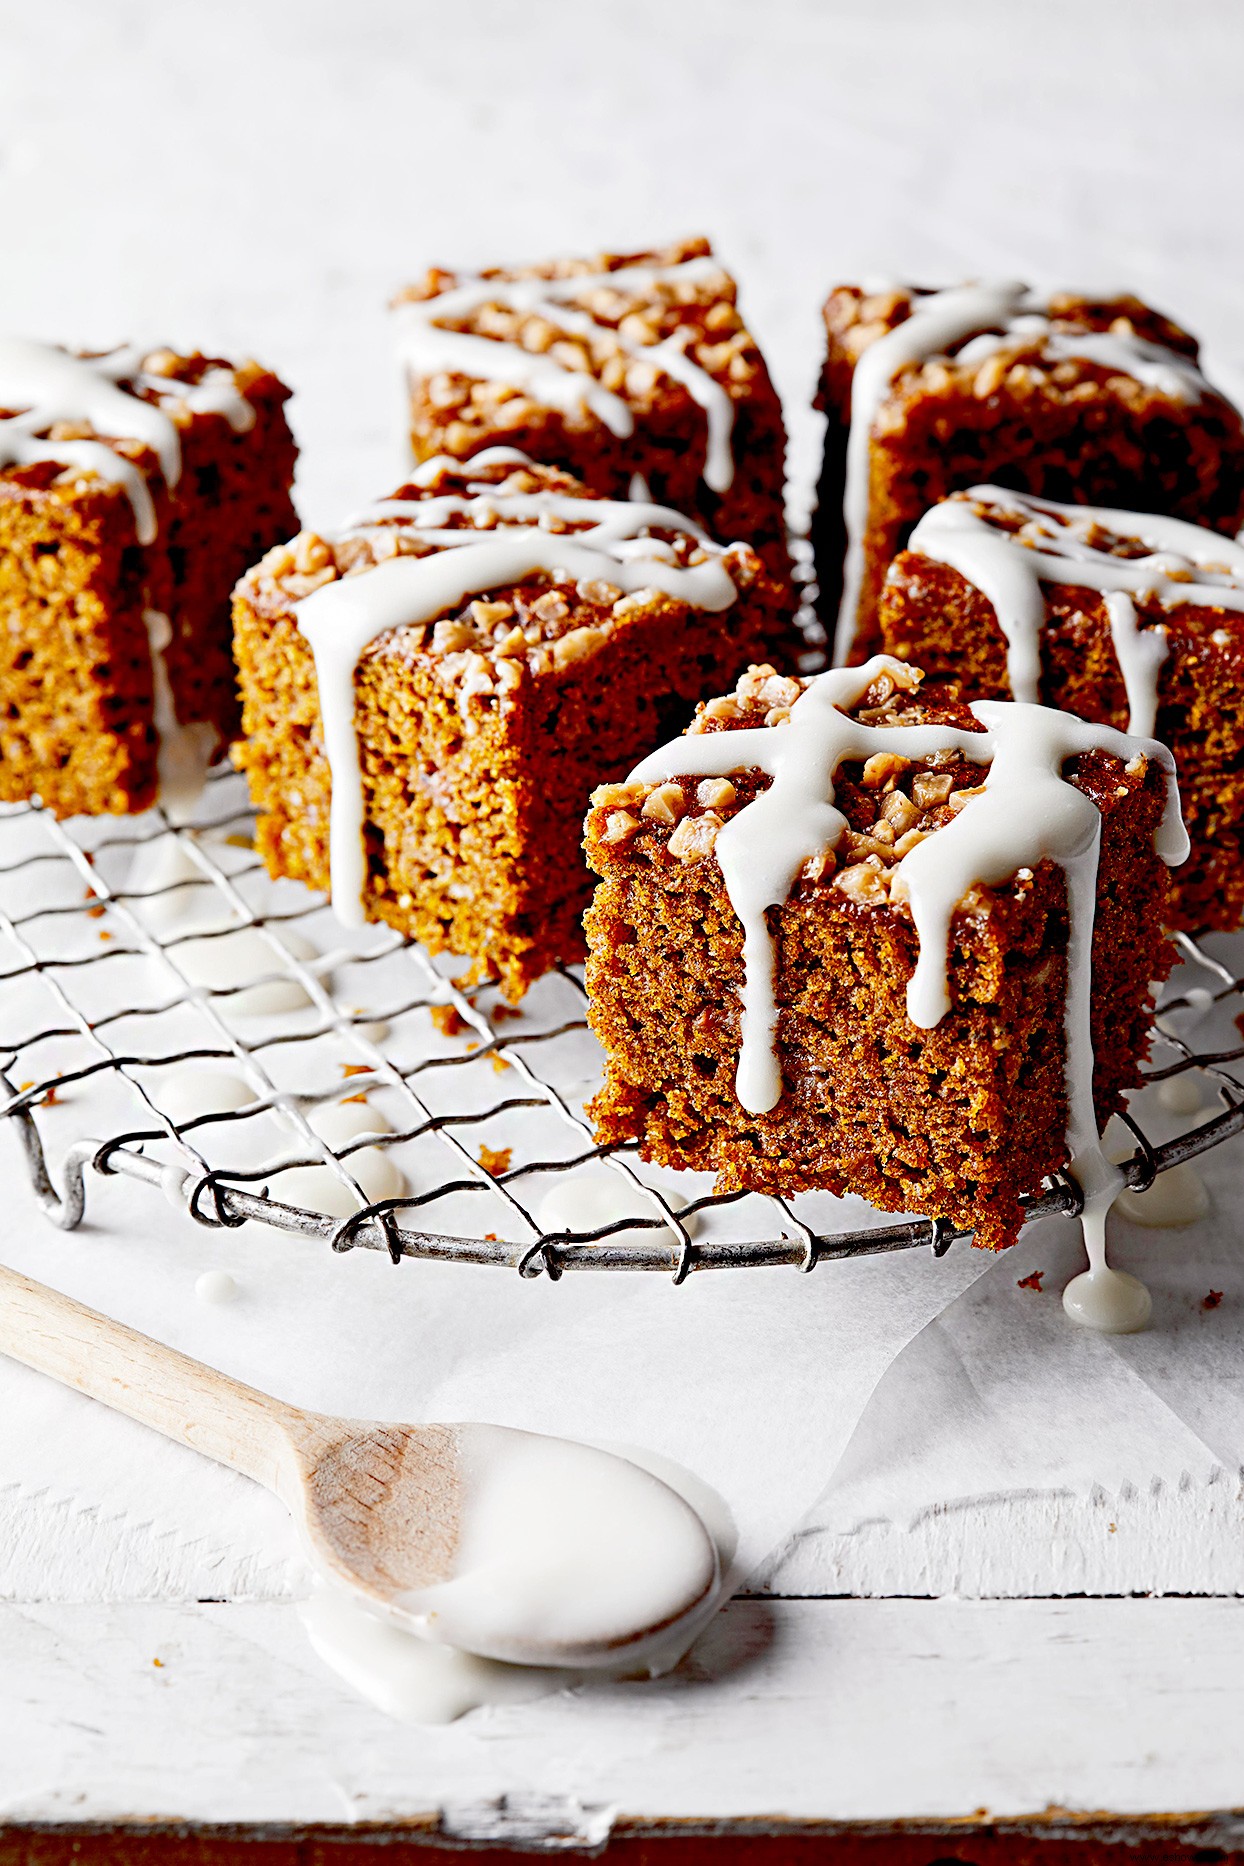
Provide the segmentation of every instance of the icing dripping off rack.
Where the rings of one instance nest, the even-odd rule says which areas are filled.
[[[699,1270],[776,1266],[807,1270],[833,1259],[922,1247],[940,1256],[963,1234],[946,1221],[872,1213],[855,1201],[712,1193],[707,1177],[652,1172],[630,1150],[598,1147],[581,1109],[597,1066],[580,977],[569,970],[543,980],[514,1012],[488,983],[463,985],[444,964],[382,927],[344,935],[320,896],[268,878],[251,844],[252,815],[241,778],[218,766],[191,816],[177,824],[161,809],[139,818],[57,820],[36,806],[0,807],[0,1125],[12,1128],[42,1210],[64,1230],[81,1223],[92,1178],[122,1176],[170,1198],[208,1228],[258,1222],[346,1252],[354,1248],[559,1277],[566,1271],[660,1271],[679,1282]],[[1159,1145],[1128,1115],[1136,1149],[1123,1168],[1133,1191],[1244,1130],[1244,1084],[1231,1070],[1244,1062],[1244,1038],[1193,1047],[1194,1027],[1244,1008],[1244,978],[1183,935],[1184,965],[1161,1005],[1162,1036],[1146,1078],[1153,1085],[1199,1072],[1219,1102],[1188,1131]],[[177,1070],[236,1070],[255,1099],[240,1106],[189,1115],[163,1103]],[[540,1215],[550,1190],[587,1175],[608,1186],[619,1215],[577,1229]],[[362,1095],[388,1109],[384,1133],[342,1140],[317,1133],[315,1112]],[[355,1176],[363,1150],[379,1148],[403,1169],[402,1195],[370,1199]],[[280,1195],[282,1173],[325,1173],[344,1217]],[[1061,1176],[1028,1201],[1028,1217],[1079,1212],[1079,1188]],[[226,974],[211,958],[233,952]]]

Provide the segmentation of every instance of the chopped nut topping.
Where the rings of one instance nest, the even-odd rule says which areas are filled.
[[[882,806],[882,819],[898,836],[902,836],[918,820],[920,813],[915,804],[901,791],[896,789],[889,792]]]
[[[869,757],[863,768],[863,782],[866,787],[872,789],[881,788],[910,768],[910,761],[892,752],[882,752]]]
[[[460,653],[473,646],[475,638],[469,626],[463,621],[452,618],[445,618],[436,623],[433,633],[433,652],[444,654]]]
[[[643,806],[642,813],[645,818],[671,826],[677,824],[685,814],[686,800],[682,788],[678,783],[668,782],[657,787],[649,796]]]
[[[912,786],[913,801],[920,810],[932,809],[946,802],[953,787],[953,780],[950,774],[918,771],[913,779]]]
[[[621,597],[614,603],[612,612],[615,617],[622,618],[652,605],[657,599],[657,592],[647,589],[642,589]]]
[[[752,666],[739,681],[736,690],[738,698],[763,705],[768,709],[789,709],[799,697],[802,688],[798,680],[778,675],[769,664]]]
[[[888,903],[888,887],[884,875],[880,870],[865,863],[856,863],[836,874],[832,885],[856,903],[867,906],[879,906]]]
[[[972,800],[984,794],[985,787],[983,785],[964,789],[952,793],[948,800],[950,809],[958,814]]]
[[[698,783],[696,791],[696,801],[703,807],[714,810],[720,810],[730,807],[736,800],[735,786],[726,778],[707,778]]]
[[[581,601],[604,606],[612,606],[620,599],[623,593],[616,585],[600,580],[578,582],[575,592]]]
[[[806,861],[801,872],[804,878],[813,882],[818,882],[834,872],[837,865],[837,857],[833,850],[826,849]]]
[[[531,604],[531,613],[542,622],[556,622],[564,619],[569,614],[569,607],[561,593],[556,590],[550,590],[545,592]]]
[[[723,827],[722,820],[711,810],[698,817],[685,817],[670,836],[668,846],[669,852],[684,863],[700,862],[711,854],[719,831]]]
[[[269,550],[261,561],[260,568],[276,579],[294,572],[296,562],[294,549],[291,544],[286,543],[275,546]]]
[[[627,806],[637,801],[640,794],[638,786],[620,783],[598,786],[591,795],[591,803],[595,806],[604,807]]]
[[[507,601],[492,602],[475,599],[470,605],[470,614],[477,625],[484,629],[490,629],[501,623],[510,619],[514,613],[512,604]]]
[[[604,843],[613,845],[627,841],[636,833],[640,826],[639,820],[627,810],[614,810],[607,817],[601,839]]]
[[[552,653],[555,667],[559,670],[584,660],[598,649],[607,639],[605,631],[599,628],[586,626],[574,630],[552,643]]]
[[[302,532],[294,542],[295,569],[302,574],[314,574],[332,565],[334,561],[332,549],[324,539],[314,532]]]
[[[499,658],[510,658],[524,654],[527,645],[525,635],[520,627],[514,626],[494,646],[493,653]]]

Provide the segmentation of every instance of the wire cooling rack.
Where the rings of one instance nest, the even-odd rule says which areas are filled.
[[[600,1056],[586,1025],[581,977],[569,969],[540,982],[516,1011],[488,983],[469,985],[387,929],[369,928],[347,945],[322,896],[268,878],[252,846],[253,820],[242,779],[224,766],[213,772],[194,815],[176,824],[160,809],[140,818],[57,820],[35,805],[0,808],[0,1114],[17,1136],[39,1205],[66,1230],[82,1221],[90,1175],[123,1175],[164,1193],[206,1227],[259,1222],[346,1250],[512,1267],[525,1277],[574,1270],[662,1270],[677,1279],[708,1268],[795,1266],[925,1245],[941,1256],[962,1233],[943,1219],[886,1220],[854,1201],[714,1194],[706,1176],[653,1173],[630,1150],[598,1147],[582,1109],[597,1080]],[[1128,1115],[1137,1148],[1123,1169],[1133,1190],[1244,1129],[1244,1086],[1232,1073],[1244,1043],[1214,1043],[1207,1026],[1231,1032],[1244,981],[1203,947],[1183,939],[1184,964],[1161,1009],[1154,1085],[1200,1070],[1219,1106],[1190,1131],[1159,1145]],[[543,1212],[551,1188],[587,1178],[606,1188],[617,1216],[580,1230]],[[316,1131],[323,1109],[364,1095],[389,1130],[333,1145]],[[210,1070],[235,1072],[244,1105],[186,1113],[185,1098]],[[360,1162],[380,1148],[402,1169],[403,1193],[369,1200]],[[1080,1209],[1075,1182],[1060,1176],[1027,1202],[1028,1217]],[[334,1194],[319,1211],[281,1191],[313,1167]]]

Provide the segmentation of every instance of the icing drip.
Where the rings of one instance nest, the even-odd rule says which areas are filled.
[[[0,406],[22,411],[0,420],[0,467],[51,461],[93,473],[109,483],[123,485],[133,510],[139,543],[149,546],[157,534],[155,508],[144,472],[101,439],[51,440],[46,432],[58,423],[90,426],[98,435],[136,441],[155,452],[167,487],[176,487],[181,473],[181,448],[177,425],[164,407],[119,386],[128,381],[200,413],[220,413],[237,433],[253,427],[256,411],[239,390],[232,369],[210,368],[196,385],[143,371],[147,349],[130,345],[98,357],[81,357],[50,344],[7,336],[0,339]]]
[[[133,504],[140,542],[149,544],[156,534],[149,492],[145,502],[134,500],[133,481],[146,482],[133,462],[122,462],[112,449],[97,441],[50,441],[45,431],[60,422],[89,425],[98,434],[138,441],[156,454],[167,485],[175,486],[181,471],[180,442],[175,425],[163,408],[119,388],[117,378],[131,378],[140,370],[143,352],[131,347],[99,359],[84,359],[50,345],[13,337],[0,339],[0,406],[23,410],[0,422],[0,463],[28,464],[36,460],[52,460],[98,472],[105,479],[124,484]]]
[[[892,896],[907,903],[919,937],[918,961],[907,989],[908,1016],[920,1028],[933,1028],[950,1008],[948,973],[950,931],[955,909],[974,885],[995,886],[1049,858],[1066,874],[1069,919],[1065,1035],[1069,1153],[1086,1200],[1086,1235],[1092,1252],[1097,1213],[1102,1218],[1123,1181],[1101,1152],[1092,1098],[1091,969],[1100,827],[1097,806],[1060,775],[1066,759],[1098,748],[1128,761],[1140,753],[1167,772],[1167,804],[1154,847],[1173,866],[1187,855],[1173,760],[1167,748],[1025,702],[977,702],[969,708],[985,731],[974,732],[943,725],[867,725],[842,710],[858,704],[881,674],[908,678],[908,669],[884,655],[856,668],[831,670],[809,682],[784,725],[686,736],[641,761],[628,781],[641,784],[758,770],[772,782],[721,829],[714,845],[727,893],[744,933],[744,976],[737,1095],[748,1112],[767,1113],[780,1099],[783,1084],[776,1049],[775,953],[766,910],[784,905],[805,862],[832,848],[849,825],[833,800],[839,765],[886,752],[917,760],[950,750],[987,767],[982,786],[951,820],[918,844],[892,870]]]
[[[1116,657],[1124,683],[1129,712],[1128,731],[1145,736],[1153,736],[1156,726],[1159,675],[1169,651],[1167,631],[1160,626],[1150,630],[1141,630],[1132,596],[1122,592],[1110,592],[1104,598]]]
[[[206,722],[179,722],[166,657],[172,638],[172,625],[166,613],[149,608],[142,613],[147,632],[153,679],[153,721],[158,741],[157,768],[159,797],[164,807],[177,811],[190,807],[199,796],[218,740],[216,729]]]
[[[1045,315],[1048,306],[1019,282],[1007,281],[956,287],[917,296],[909,317],[870,345],[856,362],[853,375],[844,495],[845,554],[842,595],[835,633],[834,658],[839,665],[848,659],[856,636],[864,566],[864,544],[869,518],[870,447],[875,416],[897,376],[907,368],[948,352],[965,365],[977,364],[1002,351],[1038,342],[1047,361],[1083,360],[1128,377],[1178,401],[1199,400],[1209,387],[1192,359],[1126,332],[1078,331]]]
[[[1089,1267],[1068,1282],[1063,1293],[1064,1312],[1072,1322],[1099,1332],[1118,1334],[1141,1332],[1147,1324],[1153,1308],[1149,1291],[1139,1279],[1110,1267],[1106,1260],[1106,1219],[1116,1193],[1105,1193],[1087,1203],[1081,1219]]]
[[[401,305],[399,351],[404,361],[418,371],[445,370],[479,379],[504,381],[565,414],[589,412],[618,438],[630,438],[635,420],[627,402],[585,371],[567,368],[549,354],[527,350],[520,344],[445,328],[446,321],[464,321],[486,305],[498,305],[543,318],[562,333],[591,341],[607,337],[627,357],[648,364],[682,386],[706,414],[705,486],[719,495],[729,490],[735,476],[732,443],[734,412],[730,394],[684,350],[678,337],[646,343],[626,338],[573,301],[600,292],[646,293],[665,281],[691,284],[723,277],[715,260],[703,256],[666,267],[633,266],[609,272],[552,279],[474,279],[433,299]]]
[[[1130,731],[1151,736],[1156,719],[1158,678],[1169,648],[1165,628],[1140,628],[1135,605],[1138,598],[1170,608],[1197,604],[1244,612],[1244,546],[1215,533],[1176,519],[1105,508],[1063,505],[991,486],[979,486],[934,506],[917,524],[908,547],[959,572],[988,598],[1007,643],[1008,678],[1014,699],[1035,702],[1039,697],[1042,634],[1046,617],[1042,583],[1103,591],[1130,712]],[[1098,529],[1144,552],[1125,557],[1090,541]],[[1022,534],[1005,528],[1000,521],[1008,516],[1023,519]]]
[[[736,590],[720,551],[689,567],[669,562],[666,546],[640,535],[651,522],[688,531],[688,523],[666,509],[602,501],[592,507],[605,515],[595,527],[571,535],[553,534],[536,525],[504,525],[484,535],[469,529],[419,533],[430,542],[450,547],[424,555],[389,558],[366,573],[329,582],[294,606],[296,618],[314,653],[325,751],[331,775],[330,865],[333,908],[344,925],[364,924],[363,894],[366,877],[363,786],[354,716],[354,673],[362,653],[377,636],[396,628],[429,622],[469,600],[543,572],[559,582],[608,582],[626,592],[654,589],[705,611],[722,611],[735,600]],[[480,500],[503,514],[508,498],[495,492]],[[559,502],[550,495],[529,495],[551,501],[541,509],[556,514]],[[582,501],[561,500],[561,513]]]

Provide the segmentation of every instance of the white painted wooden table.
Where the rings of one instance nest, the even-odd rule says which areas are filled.
[[[397,468],[398,426],[382,309],[391,288],[424,265],[619,245],[705,228],[741,275],[746,306],[789,404],[797,484],[814,469],[818,302],[833,279],[880,272],[933,280],[1000,271],[1059,281],[1128,283],[1191,322],[1226,362],[1244,364],[1244,284],[1233,231],[1244,189],[1244,16],[1231,0],[1172,9],[1150,0],[954,0],[954,4],[719,0],[473,0],[469,6],[402,0],[219,0],[210,8],[145,0],[0,0],[0,326],[99,344],[143,334],[257,352],[296,384],[303,512],[325,520],[387,486]],[[1212,1839],[1230,1846],[1244,1785],[1244,1511],[1235,1474],[1197,1498],[1036,1496],[800,1540],[761,1578],[769,1596],[733,1603],[680,1675],[643,1691],[617,1686],[419,1733],[386,1722],[318,1668],[276,1580],[213,1573],[103,1521],[65,1517],[81,1585],[52,1599],[22,1558],[21,1521],[4,1515],[10,1597],[0,1602],[0,1823],[433,1823],[446,1835],[599,1841],[612,1829],[662,1820],[848,1823],[1038,1817],[1046,1810],[1214,1813]]]

